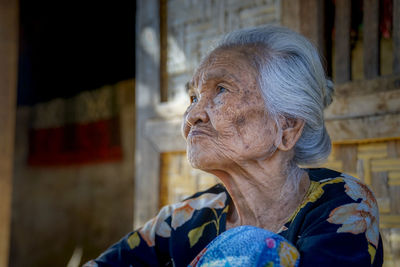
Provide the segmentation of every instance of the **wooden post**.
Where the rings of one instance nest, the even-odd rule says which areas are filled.
[[[393,0],[393,54],[394,52],[393,59],[393,74],[400,74],[400,0]]]
[[[350,38],[351,16],[351,1],[347,0],[336,0],[335,25],[335,60],[334,58],[336,75],[335,76],[335,82],[339,84],[345,82],[350,81],[351,77],[351,61]]]
[[[282,25],[283,25],[302,34],[311,40],[318,49],[321,55],[326,60],[325,63],[330,64],[331,60],[331,52],[327,50],[327,42],[331,42],[331,37],[327,38],[326,25],[326,13],[327,3],[323,0],[281,0],[281,15]],[[331,66],[327,65],[325,67],[328,72],[331,73]],[[331,49],[330,45],[328,49]]]
[[[0,267],[4,267],[8,266],[10,237],[11,205],[13,153],[14,147],[15,119],[17,78],[17,64],[18,42],[18,1],[14,0],[0,0]]]
[[[300,32],[300,11],[301,1],[299,0],[282,0],[281,3],[281,15],[282,25],[287,27],[297,32]]]
[[[167,0],[160,0],[160,98],[161,102],[168,102],[168,72],[167,67],[168,49],[168,45],[167,14]]]
[[[380,55],[379,24],[379,0],[364,0],[363,6],[364,14],[363,20],[364,24],[363,33],[363,59],[364,79],[373,79],[379,76],[380,72]]]
[[[320,53],[324,56],[326,55],[325,46],[325,42],[324,33],[325,29],[324,14],[325,16],[324,4],[325,4],[323,0],[302,0],[300,7],[300,16],[301,20],[300,25],[300,32],[305,36],[310,39],[319,50]]]
[[[135,176],[134,215],[134,226],[138,227],[152,217],[156,215],[159,207],[159,201],[158,197],[159,187],[159,175],[160,157],[159,152],[147,137],[145,130],[147,121],[156,116],[156,107],[160,102],[160,35],[159,0],[137,0],[136,17],[136,113],[136,119]]]

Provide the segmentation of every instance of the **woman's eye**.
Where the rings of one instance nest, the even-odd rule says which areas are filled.
[[[190,102],[193,103],[197,103],[198,101],[197,96],[193,95],[191,96],[190,97]]]
[[[228,90],[224,87],[222,86],[217,86],[217,93],[219,94],[224,92]]]

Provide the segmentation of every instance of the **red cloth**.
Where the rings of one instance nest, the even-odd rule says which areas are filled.
[[[35,166],[60,166],[78,164],[83,164],[101,162],[120,161],[123,155],[121,146],[120,133],[120,126],[118,117],[112,118],[84,124],[71,124],[56,128],[36,129],[31,129],[29,137],[29,146],[28,164]]]

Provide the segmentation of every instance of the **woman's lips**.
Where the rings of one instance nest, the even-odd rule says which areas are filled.
[[[202,136],[203,135],[208,136],[210,135],[206,132],[201,130],[195,129],[196,130],[191,130],[188,135],[188,137]]]

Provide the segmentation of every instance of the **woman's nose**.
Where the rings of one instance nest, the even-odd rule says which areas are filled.
[[[206,99],[203,99],[193,104],[194,106],[189,110],[187,115],[186,118],[187,123],[191,126],[201,122],[203,123],[207,123],[209,121],[209,117],[207,112],[206,109],[207,102]]]

